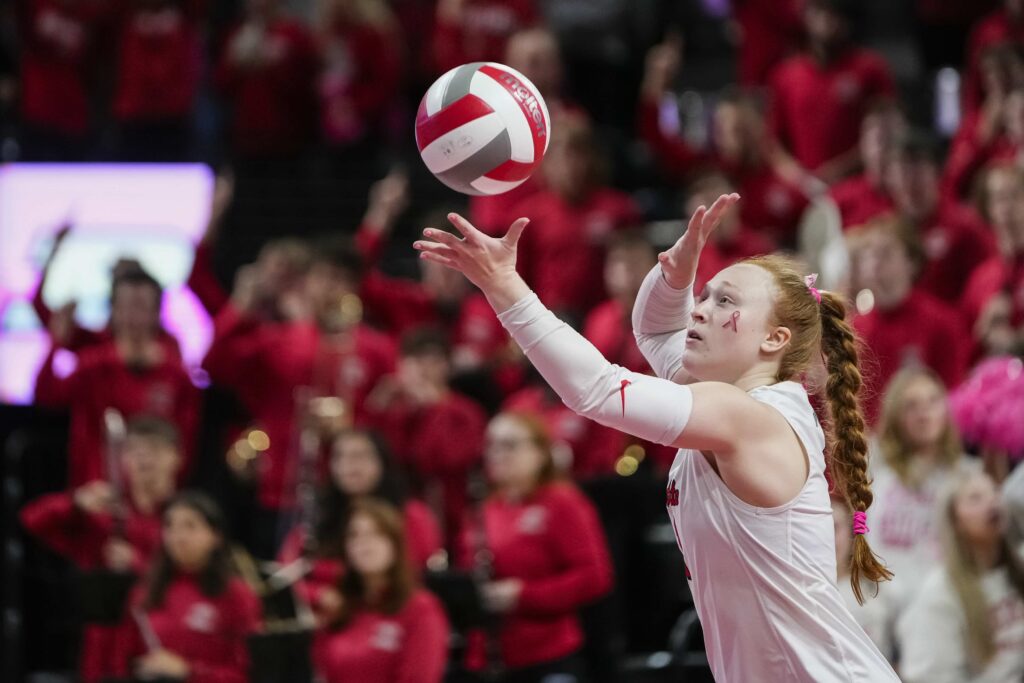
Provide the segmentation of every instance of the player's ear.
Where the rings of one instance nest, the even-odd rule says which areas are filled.
[[[787,327],[781,326],[776,326],[768,331],[761,344],[761,350],[766,353],[770,354],[779,352],[787,346],[792,336],[791,330]]]

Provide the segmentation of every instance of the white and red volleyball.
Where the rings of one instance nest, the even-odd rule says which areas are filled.
[[[452,189],[468,195],[495,195],[511,190],[525,181],[539,165],[547,148],[551,131],[549,114],[544,100],[533,84],[518,71],[494,62],[478,62],[463,65],[449,71],[432,84],[419,105],[415,129],[417,147],[426,166],[439,180]]]

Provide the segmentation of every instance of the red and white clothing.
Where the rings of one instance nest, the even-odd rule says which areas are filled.
[[[272,156],[298,153],[311,138],[315,121],[314,79],[317,66],[316,48],[308,31],[301,23],[286,19],[277,19],[266,25],[261,41],[262,63],[255,66],[240,65],[231,57],[233,46],[241,31],[252,30],[250,25],[239,26],[228,37],[216,76],[216,84],[226,94],[232,105],[231,139],[236,152],[246,156]]]
[[[919,232],[925,250],[926,262],[917,282],[917,286],[952,305],[956,305],[973,270],[985,260],[996,253],[995,241],[991,232],[974,211],[964,206],[951,203],[944,203],[919,225]]]
[[[770,123],[777,138],[804,168],[815,171],[831,160],[856,148],[862,119],[871,103],[881,97],[895,97],[896,89],[890,70],[881,57],[867,50],[851,47],[824,66],[809,55],[799,55],[784,61],[772,75],[770,89]]]
[[[70,409],[69,484],[73,489],[90,481],[106,478],[105,465],[106,445],[104,411],[110,407],[119,411],[125,420],[141,415],[163,418],[176,426],[180,434],[184,459],[181,471],[185,476],[190,471],[193,443],[197,428],[199,395],[182,364],[180,357],[163,344],[163,359],[153,367],[137,368],[128,366],[121,357],[114,342],[110,341],[83,349],[78,355],[77,366],[69,375],[62,377],[53,366],[57,349],[51,350],[37,376],[35,398],[37,404],[48,407]]]
[[[317,396],[337,396],[349,403],[356,423],[363,424],[365,398],[379,379],[394,370],[395,350],[392,339],[360,323],[336,341],[325,334],[312,322],[268,323],[240,311],[228,302],[215,319],[214,338],[203,365],[214,382],[234,390],[249,411],[254,421],[269,436],[270,446],[264,453],[259,474],[259,501],[264,507],[277,509],[292,504],[295,490],[295,454],[292,449],[296,412],[294,390],[300,387],[310,387]]]
[[[442,548],[442,538],[440,528],[434,515],[424,503],[416,500],[408,500],[402,508],[405,536],[410,559],[414,567],[424,569],[430,557]],[[344,564],[340,558],[314,555],[310,559],[312,567],[299,583],[298,588],[309,603],[316,606],[324,589],[337,587],[344,570]],[[301,527],[295,527],[284,539],[277,558],[280,563],[287,564],[295,561],[301,557],[307,536]]]
[[[196,576],[179,572],[168,584],[162,605],[144,611],[153,630],[163,648],[183,658],[190,668],[189,683],[245,683],[249,680],[248,671],[249,662],[247,637],[258,629],[261,617],[261,605],[255,593],[240,579],[232,578],[223,592],[216,596],[205,596]],[[131,662],[147,653],[145,642],[134,619],[130,615],[125,622],[125,647],[122,657],[126,669],[131,671]],[[140,608],[145,595],[141,586],[133,597],[133,604]]]
[[[603,288],[599,276],[603,267],[605,241],[614,230],[639,225],[640,211],[628,195],[610,188],[602,188],[593,191],[577,204],[571,204],[554,192],[541,190],[514,208],[515,215],[530,217],[531,225],[519,243],[518,268],[524,279],[555,310],[572,311],[580,316],[603,299]]]
[[[377,610],[361,609],[355,612],[348,623],[340,628],[318,631],[313,645],[312,656],[314,666],[319,676],[327,683],[441,683],[444,677],[448,648],[449,627],[444,611],[436,598],[425,590],[417,589],[397,614],[386,614]]]
[[[901,653],[900,670],[904,683],[1018,683],[1024,675],[1024,601],[1011,583],[1006,568],[1002,567],[987,572],[981,578],[981,588],[986,600],[996,652],[985,666],[970,662],[966,640],[966,625],[961,602],[945,567],[938,567],[925,577],[917,597],[896,626]]]
[[[709,662],[716,679],[726,681],[782,680],[815,683],[830,681],[899,681],[888,662],[848,611],[835,583],[837,576],[833,521],[824,461],[825,437],[803,387],[794,381],[751,389],[749,396],[778,410],[794,430],[808,456],[809,475],[802,489],[791,502],[772,508],[754,507],[735,496],[699,450],[680,449],[670,472],[667,500],[669,516],[686,563],[691,591],[702,624]]]
[[[877,417],[881,397],[888,382],[904,365],[923,364],[936,372],[949,389],[957,386],[965,374],[968,350],[965,344],[966,335],[958,311],[920,290],[913,290],[902,303],[890,309],[884,310],[878,307],[866,314],[853,318],[853,326],[864,343],[864,354],[867,360],[862,366],[866,391],[862,394],[865,417],[872,425]]]
[[[552,483],[543,486],[522,500],[511,500],[494,495],[484,503],[482,512],[486,544],[493,554],[493,576],[495,580],[518,578],[524,583],[516,607],[502,619],[498,639],[503,662],[510,670],[557,660],[575,653],[583,645],[583,635],[577,616],[580,607],[606,594],[612,586],[612,568],[603,531],[594,506],[577,488],[567,483]],[[476,549],[472,544],[472,531],[468,527],[460,542],[459,565],[469,568]],[[466,664],[473,669],[482,667],[485,661],[484,642],[476,637],[470,645]]]
[[[87,570],[101,569],[105,567],[104,551],[108,541],[112,540],[116,526],[113,517],[107,514],[96,515],[88,513],[75,506],[72,493],[56,493],[45,495],[26,504],[19,513],[24,528],[46,546],[71,561],[77,568]],[[98,624],[87,624],[83,627],[79,671],[83,683],[97,683],[107,677],[122,676],[127,672],[118,668],[117,654],[122,650],[122,630],[117,626]],[[161,543],[162,519],[159,511],[149,514],[142,513],[129,504],[119,537],[132,546],[135,555],[132,571],[142,576]]]
[[[185,118],[191,112],[201,77],[202,61],[201,23],[205,12],[205,0],[183,0],[152,8],[128,4],[120,25],[117,84],[113,104],[114,116],[121,121],[143,122]]]
[[[863,173],[846,179],[831,187],[829,193],[840,212],[843,230],[863,225],[872,219],[892,211],[892,202],[882,185],[873,181]]]

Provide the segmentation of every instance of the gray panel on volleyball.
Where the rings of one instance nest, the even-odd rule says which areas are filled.
[[[509,160],[511,156],[511,144],[509,135],[507,130],[502,130],[499,134],[478,151],[455,166],[445,171],[436,174],[437,178],[456,191],[472,195],[484,194],[472,187],[471,182]]]
[[[443,109],[459,99],[470,93],[470,85],[473,77],[477,70],[487,63],[482,62],[474,62],[459,67],[448,83],[442,100],[441,109]]]

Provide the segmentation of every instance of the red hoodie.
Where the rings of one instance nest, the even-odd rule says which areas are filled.
[[[425,568],[428,559],[442,548],[442,540],[439,525],[433,514],[425,504],[416,500],[408,500],[403,507],[403,520],[409,555],[414,567]],[[299,589],[306,600],[315,607],[323,590],[336,587],[344,571],[344,565],[340,558],[313,556],[312,561],[313,567],[299,584]],[[286,537],[278,554],[278,561],[285,564],[291,563],[301,557],[306,535],[302,527],[295,527]]]
[[[442,607],[433,595],[423,590],[416,590],[402,608],[395,615],[367,609],[357,610],[348,623],[337,629],[319,631],[314,642],[312,656],[315,670],[328,683],[441,683],[444,677],[448,650],[449,627]]]
[[[513,578],[522,579],[523,587],[516,606],[502,621],[499,636],[500,649],[506,667],[515,669],[560,659],[577,651],[583,645],[583,636],[577,616],[578,609],[608,593],[612,586],[612,567],[603,531],[593,504],[575,487],[566,483],[554,483],[543,486],[524,500],[514,502],[494,495],[484,503],[483,514],[487,543],[493,555],[494,580]],[[477,637],[470,645],[467,662],[472,669],[484,665],[484,642]],[[464,534],[460,546],[460,565],[470,567],[474,553],[468,534]]]
[[[20,512],[21,521],[26,530],[49,548],[66,557],[79,568],[88,570],[106,567],[103,552],[115,529],[114,519],[108,514],[95,515],[84,512],[74,504],[72,493],[56,493],[43,496],[25,505]],[[126,671],[116,668],[116,655],[122,647],[120,627],[87,623],[83,629],[80,660],[80,673],[83,683],[96,683],[106,677],[124,675]],[[142,574],[161,544],[162,519],[160,513],[144,514],[129,505],[123,527],[123,539],[135,549],[134,572]]]
[[[214,338],[203,364],[213,381],[235,391],[255,421],[268,434],[270,446],[261,456],[259,500],[267,508],[283,508],[293,502],[295,485],[294,423],[296,410],[294,392],[299,387],[312,387],[317,396],[339,396],[350,402],[357,424],[364,419],[364,400],[379,378],[393,371],[395,359],[394,342],[388,337],[360,324],[355,327],[340,346],[332,345],[312,322],[268,323],[238,311],[231,303],[226,303],[215,319]]]
[[[108,408],[117,409],[126,420],[141,415],[160,417],[174,424],[180,432],[183,453],[182,478],[190,472],[198,417],[199,392],[191,382],[178,356],[171,354],[164,345],[164,359],[155,366],[140,370],[129,367],[121,358],[114,343],[108,342],[83,349],[78,355],[78,366],[68,377],[60,378],[54,370],[55,348],[47,357],[37,376],[35,398],[37,404],[57,408],[68,408],[70,413],[69,466],[69,482],[72,489],[91,481],[106,478],[104,411]]]
[[[169,582],[162,605],[145,612],[153,631],[159,640],[161,647],[184,658],[190,667],[189,683],[246,683],[249,679],[248,670],[249,662],[247,637],[258,629],[262,611],[259,600],[246,583],[233,577],[222,594],[212,597],[204,595],[195,575],[179,574]],[[124,668],[130,671],[134,660],[146,654],[146,644],[134,619],[128,615],[125,624],[124,652],[120,653]],[[142,586],[136,590],[132,603],[140,609],[145,596]]]

